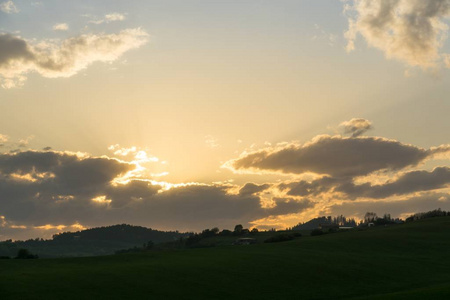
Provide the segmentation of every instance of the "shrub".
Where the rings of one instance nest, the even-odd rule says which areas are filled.
[[[269,238],[264,241],[264,243],[273,243],[287,241],[292,240],[296,237],[295,236],[294,234],[280,234]]]
[[[35,259],[39,257],[36,255],[31,254],[27,249],[19,249],[18,253],[17,254],[16,259]]]

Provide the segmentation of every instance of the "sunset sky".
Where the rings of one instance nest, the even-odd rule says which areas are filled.
[[[263,229],[289,227],[318,216],[342,214],[359,219],[368,211],[399,217],[436,208],[450,210],[450,44],[447,36],[450,23],[450,0],[349,0],[293,1],[191,0],[13,1],[0,0],[0,240],[48,237],[57,232],[124,223],[164,230],[196,231],[213,227],[233,229],[236,224]]]

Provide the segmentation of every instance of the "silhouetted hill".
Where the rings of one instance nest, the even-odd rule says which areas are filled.
[[[89,256],[113,254],[117,250],[139,246],[150,241],[156,244],[173,241],[188,236],[188,233],[180,233],[177,231],[161,231],[143,227],[123,224],[117,225],[95,228],[74,232],[66,232],[54,235],[52,240],[32,239],[25,241],[6,241],[0,242],[0,256],[7,256],[14,257],[19,249],[24,248],[43,257],[74,256]]]
[[[312,230],[320,227],[320,225],[327,224],[336,224],[340,226],[345,226],[356,227],[357,225],[356,221],[355,220],[351,218],[347,218],[341,215],[336,217],[326,216],[318,217],[310,220],[304,223],[301,223],[293,227],[292,226],[292,230]]]
[[[75,232],[66,232],[54,235],[53,240],[58,242],[76,240],[83,240],[114,241],[118,241],[134,243],[144,243],[150,241],[150,240],[156,243],[166,242],[175,240],[185,235],[181,234],[177,231],[160,231],[149,228],[139,226],[135,226],[124,224],[93,228]]]

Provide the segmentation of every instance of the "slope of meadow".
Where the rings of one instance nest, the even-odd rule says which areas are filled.
[[[362,231],[343,232],[312,237],[303,237],[288,242],[242,246],[230,246],[168,251],[152,251],[144,253],[82,258],[39,259],[35,260],[0,260],[0,299],[210,299],[331,299],[401,299],[450,298],[450,217],[428,219],[396,226],[373,228]]]

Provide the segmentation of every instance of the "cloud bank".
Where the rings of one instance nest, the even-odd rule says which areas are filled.
[[[134,164],[106,157],[94,157],[66,152],[46,151],[25,151],[12,154],[0,154],[0,214],[8,223],[8,228],[25,231],[46,226],[54,232],[61,228],[70,228],[74,223],[86,227],[90,227],[122,223],[129,223],[163,229],[200,230],[209,227],[231,228],[238,223],[246,225],[252,220],[290,211],[300,211],[311,206],[311,202],[304,200],[298,202],[294,199],[280,200],[273,207],[264,208],[261,204],[261,199],[254,194],[268,187],[267,185],[245,185],[239,194],[228,193],[229,185],[189,184],[174,186],[167,190],[163,185],[151,180],[141,179],[119,180],[138,167]]]
[[[132,49],[140,47],[148,41],[148,34],[140,28],[123,30],[116,34],[85,34],[75,37],[69,38],[58,43],[54,43],[49,41],[43,41],[39,43],[32,43],[20,37],[9,34],[0,34],[0,83],[3,88],[10,88],[21,86],[27,78],[27,74],[31,72],[35,72],[47,78],[70,77],[76,74],[90,65],[95,62],[111,62],[116,60],[126,52]]]

